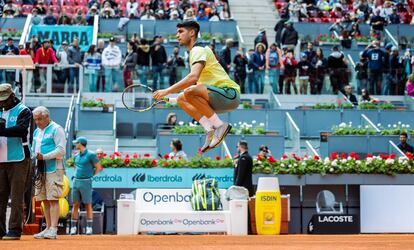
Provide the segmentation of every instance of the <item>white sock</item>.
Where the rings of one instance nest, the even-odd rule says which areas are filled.
[[[211,131],[213,130],[213,126],[207,117],[203,116],[199,121],[199,122],[207,132]]]
[[[214,113],[213,116],[212,116],[209,118],[208,119],[215,129],[216,128],[217,128],[221,126],[222,124],[223,126],[223,122],[220,119],[216,113]]]

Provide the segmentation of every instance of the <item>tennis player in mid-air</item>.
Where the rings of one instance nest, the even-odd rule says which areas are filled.
[[[197,44],[197,37],[200,30],[199,24],[194,21],[188,21],[177,24],[176,34],[179,44],[187,48],[189,52],[189,59],[191,71],[185,78],[166,89],[159,90],[154,92],[153,97],[158,100],[171,94],[184,90],[177,98],[177,102],[182,109],[201,124],[206,132],[206,140],[204,145],[201,149],[202,152],[206,152],[210,149],[214,148],[221,144],[225,137],[231,129],[231,125],[223,121],[218,117],[217,113],[222,113],[229,112],[237,108],[240,102],[240,86],[231,79],[219,63],[211,49]]]

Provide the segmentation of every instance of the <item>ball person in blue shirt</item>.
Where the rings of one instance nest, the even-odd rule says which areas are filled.
[[[90,236],[93,232],[92,228],[93,222],[92,197],[92,177],[98,174],[103,168],[98,159],[95,153],[91,151],[86,148],[87,144],[87,139],[84,137],[78,137],[73,143],[75,147],[80,152],[74,157],[75,167],[75,173],[73,182],[72,195],[73,207],[71,221],[71,227],[70,234],[73,235],[77,234],[77,224],[79,215],[78,213],[80,202],[83,202],[87,213],[87,221],[86,234]]]

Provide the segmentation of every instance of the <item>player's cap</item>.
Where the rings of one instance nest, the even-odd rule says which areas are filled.
[[[11,84],[5,83],[4,84],[0,84],[0,101],[4,101],[8,99],[13,92]]]
[[[73,141],[73,145],[79,144],[83,144],[81,145],[85,146],[87,145],[87,139],[84,137],[78,137],[77,139]]]

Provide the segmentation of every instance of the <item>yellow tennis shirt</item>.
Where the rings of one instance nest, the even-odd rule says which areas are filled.
[[[240,89],[239,85],[232,80],[230,78],[221,65],[220,65],[211,49],[207,47],[196,46],[191,49],[189,56],[190,61],[190,65],[194,65],[192,64],[203,61],[205,64],[204,68],[201,73],[197,84],[203,84],[213,86],[220,88],[231,88],[236,89],[240,94]]]

